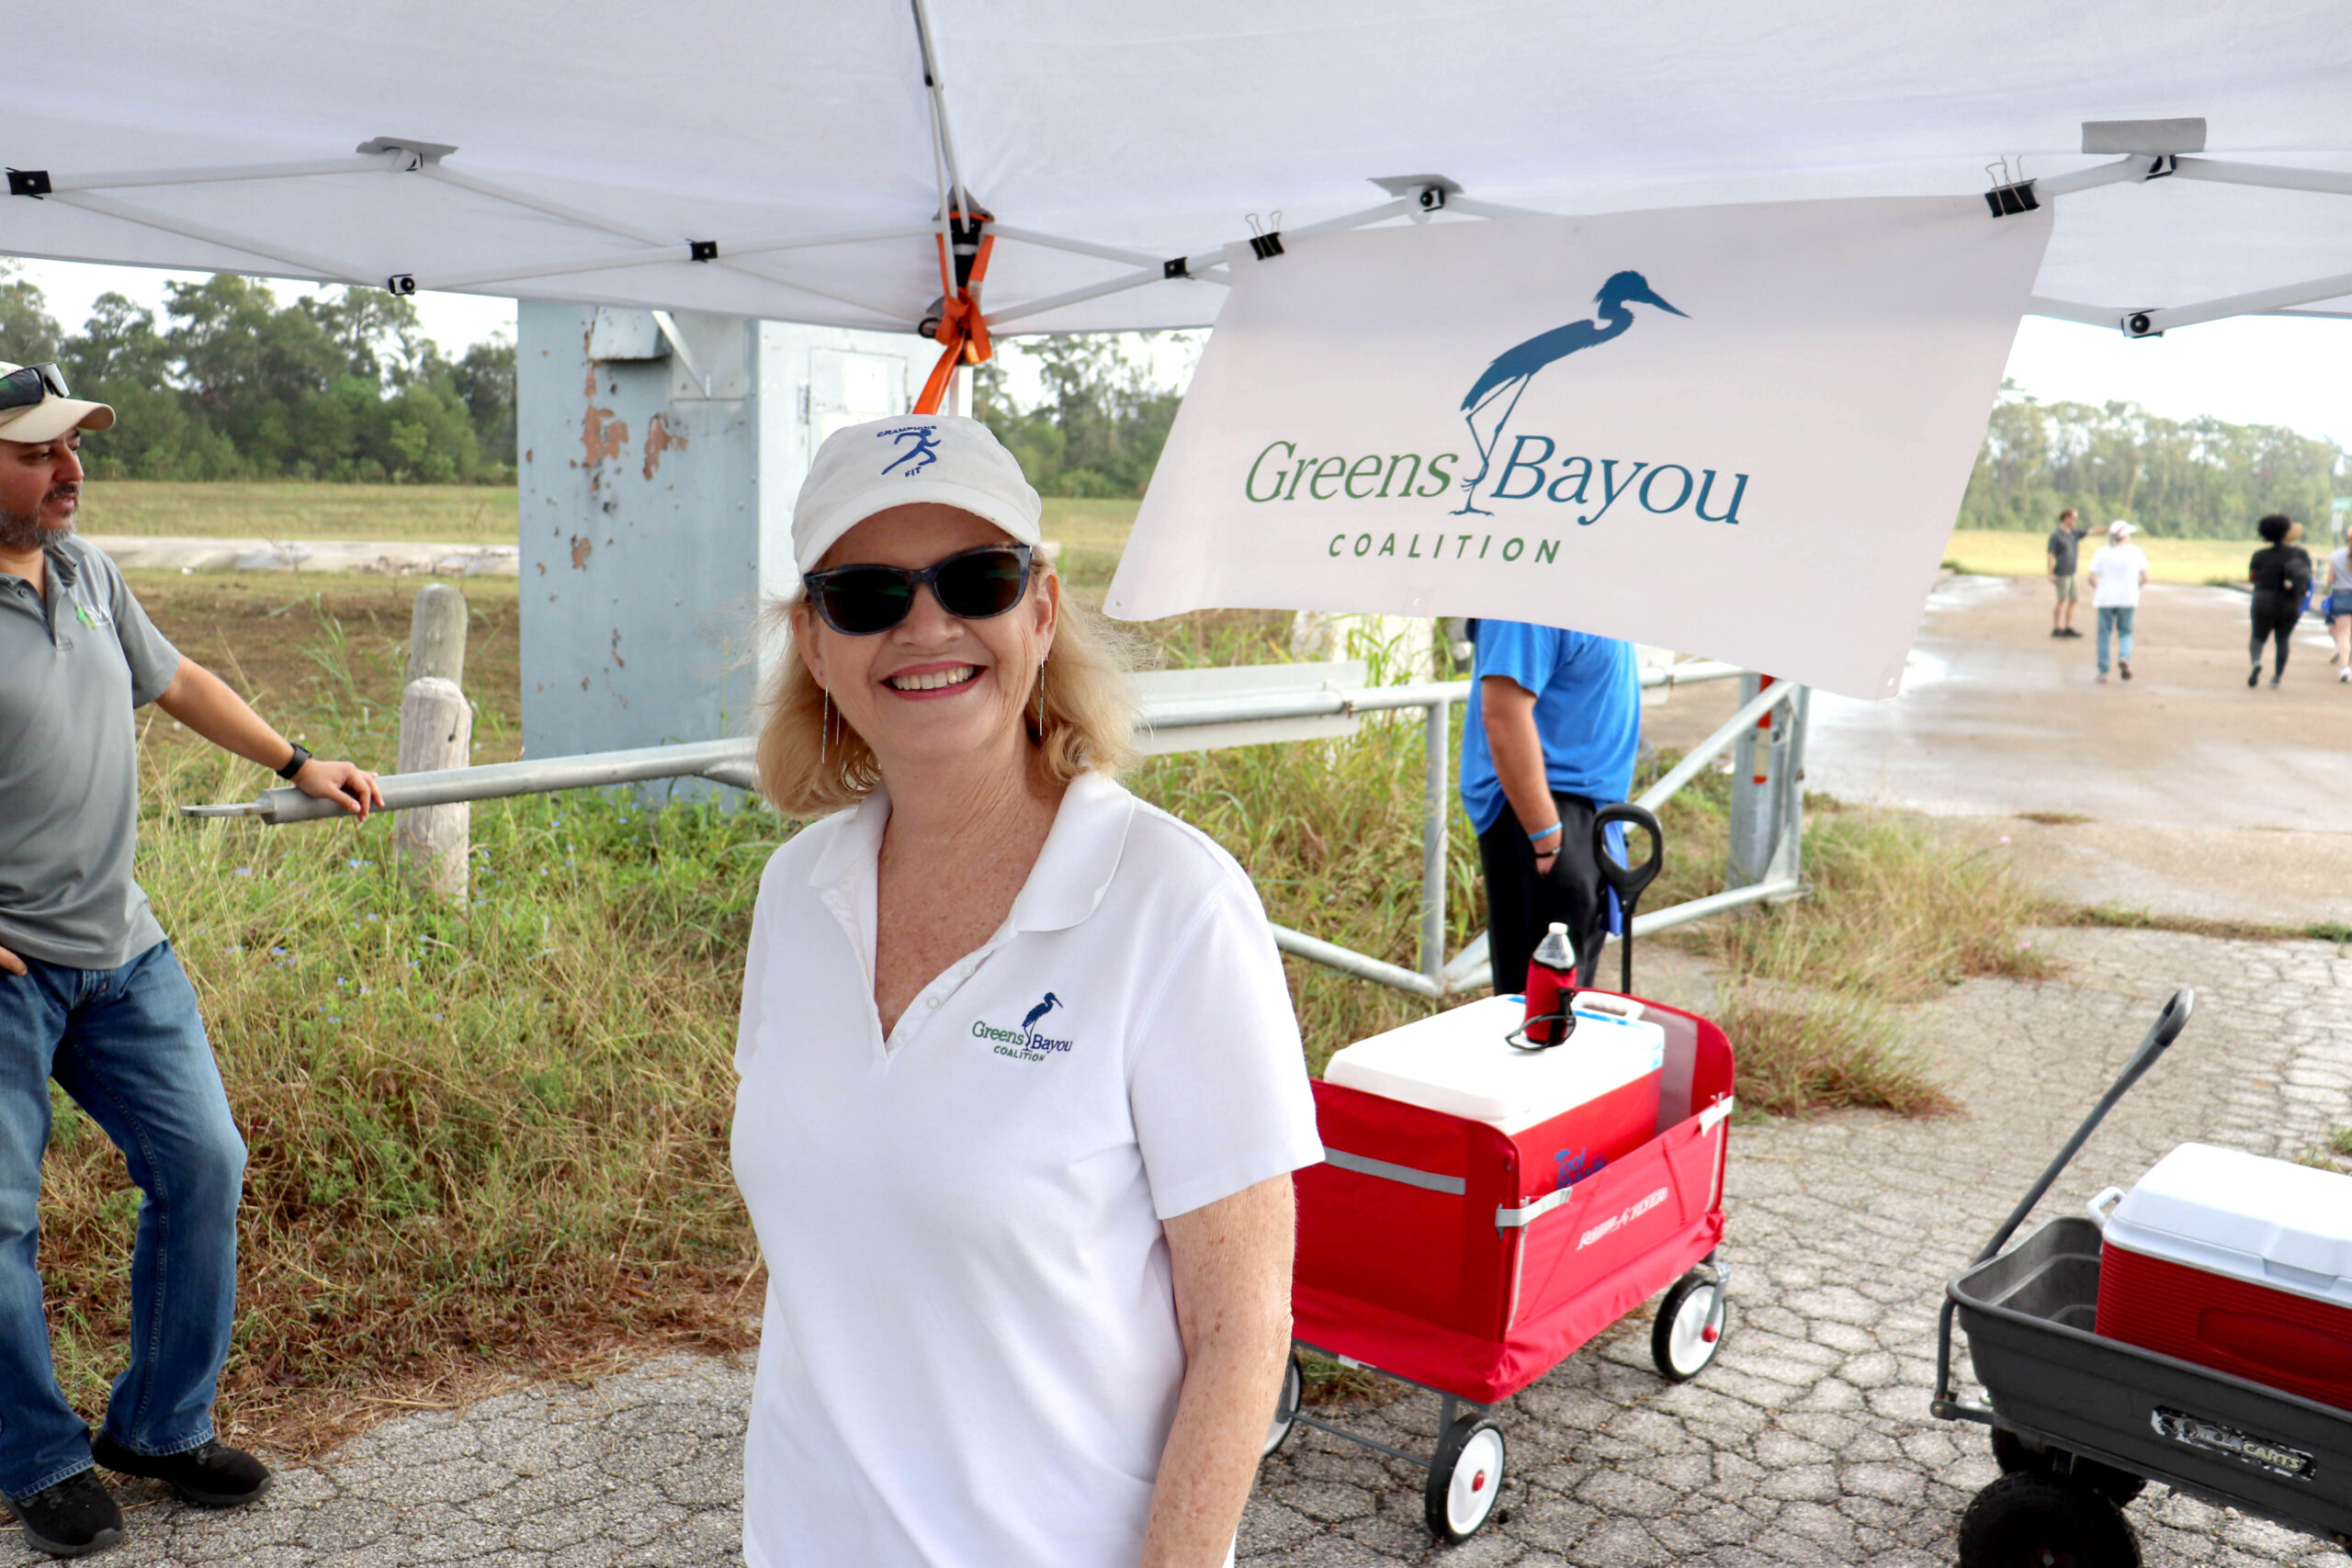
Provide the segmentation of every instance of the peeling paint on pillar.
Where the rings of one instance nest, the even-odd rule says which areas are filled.
[[[842,423],[899,413],[937,349],[912,337],[686,316],[675,319],[708,383],[681,368],[662,335],[630,311],[525,300],[517,315],[521,554],[536,591],[522,596],[523,736],[526,756],[541,757],[747,734],[753,721],[759,665],[752,632],[761,598],[790,591],[789,513],[814,441]],[[692,798],[715,789],[684,781],[647,788],[646,799]],[[859,407],[842,388],[886,389],[891,407]]]
[[[653,479],[663,453],[672,448],[684,449],[689,445],[686,435],[673,433],[668,419],[662,413],[655,413],[648,423],[644,451],[643,476],[649,481]]]

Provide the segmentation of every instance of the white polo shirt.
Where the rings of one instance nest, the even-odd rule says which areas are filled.
[[[873,998],[877,852],[888,807],[881,795],[808,829],[775,852],[763,877],[751,941],[738,1049],[734,1168],[771,1273],[745,1459],[745,1555],[749,1568],[1130,1568],[1136,1559],[1183,1369],[1162,1222],[1322,1157],[1284,974],[1252,886],[1234,861],[1203,834],[1091,774],[1069,787],[1041,855],[1002,928],[918,996],[886,1042]]]

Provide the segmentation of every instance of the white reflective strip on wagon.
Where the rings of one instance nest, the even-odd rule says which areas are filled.
[[[1574,1190],[1573,1186],[1565,1186],[1521,1208],[1498,1208],[1496,1221],[1498,1228],[1523,1226],[1568,1201]]]
[[[1325,1162],[1336,1168],[1449,1195],[1461,1196],[1467,1190],[1465,1179],[1424,1171],[1412,1168],[1325,1147]]]

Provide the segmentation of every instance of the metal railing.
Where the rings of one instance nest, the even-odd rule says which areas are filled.
[[[1148,752],[1292,739],[1303,720],[1351,720],[1368,713],[1424,709],[1425,752],[1421,900],[1417,971],[1276,924],[1272,927],[1279,948],[1304,960],[1437,1000],[1480,989],[1488,963],[1483,932],[1449,963],[1443,955],[1446,869],[1450,817],[1451,706],[1470,697],[1471,681],[1430,682],[1385,686],[1336,683],[1329,675],[1340,671],[1361,682],[1361,665],[1271,666],[1303,677],[1296,684],[1267,685],[1267,668],[1250,671],[1261,690],[1191,691],[1180,680],[1144,688],[1138,714]],[[754,741],[745,738],[510,762],[379,778],[386,810],[677,778],[695,778],[755,790]],[[1790,898],[1802,891],[1795,871],[1797,785],[1789,782],[1770,872],[1759,881],[1637,917],[1633,933],[1644,935],[1752,903]],[[1691,781],[1709,762],[1757,730],[1787,703],[1801,716],[1804,688],[1781,682],[1766,686],[1637,798],[1654,811]],[[275,827],[339,816],[341,807],[287,786],[266,790],[252,802],[181,807],[195,818],[248,818]],[[1749,673],[1737,666],[1709,660],[1688,660],[1642,671],[1645,690],[1737,678]],[[1215,727],[1216,739],[1190,747],[1181,732]],[[1802,748],[1802,724],[1792,745],[1774,741],[1775,758]]]

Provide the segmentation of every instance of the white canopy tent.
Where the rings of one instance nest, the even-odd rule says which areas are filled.
[[[25,58],[2,142],[16,197],[0,206],[0,251],[28,255],[718,312],[902,331],[933,313],[944,188],[994,215],[984,310],[998,333],[1200,326],[1217,314],[1222,244],[1250,231],[1400,220],[1442,199],[1444,220],[1517,209],[1572,213],[1813,197],[1965,193],[2030,177],[2057,219],[2034,301],[2043,314],[2152,331],[2248,310],[2352,311],[2352,22],[2340,0],[1940,5],[1916,0],[1678,0],[1639,8],[1547,0],[1471,7],[1414,0],[1115,6],[1075,0],[899,1],[719,0],[650,9],[599,0],[414,0],[398,7],[133,0],[101,9],[26,0],[9,13]],[[2206,125],[2116,135],[2106,156],[2084,153],[2083,121],[2193,118]]]

